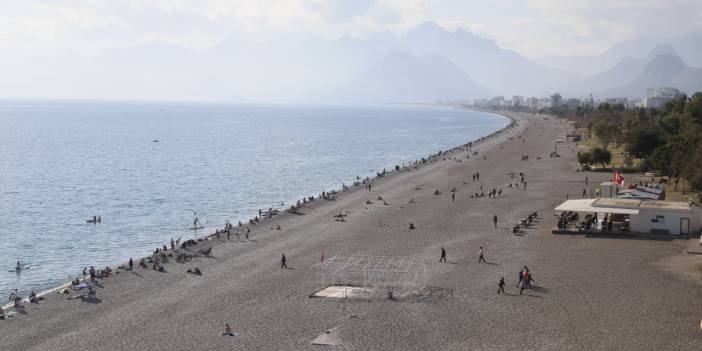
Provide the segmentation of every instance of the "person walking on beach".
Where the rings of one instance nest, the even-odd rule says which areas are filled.
[[[529,284],[530,278],[529,271],[526,269],[522,271],[521,282],[520,290],[520,294],[521,296],[524,289],[530,288],[530,282]]]
[[[588,185],[589,180],[587,176],[585,178],[585,184]]]
[[[281,269],[285,268],[286,270],[288,267],[286,263],[287,260],[285,255],[283,254],[282,253],[281,264]]]
[[[500,292],[505,293],[504,287],[505,285],[504,277],[502,277],[499,282],[498,285],[498,289],[497,294],[500,294]]]
[[[129,265],[129,269],[130,271],[133,270],[133,259],[130,257],[128,265]]]
[[[455,192],[453,192],[451,198],[452,196],[452,202],[455,201]]]
[[[479,252],[479,259],[478,263],[484,262],[482,263],[487,263],[484,257],[484,254],[482,246],[481,245]]]
[[[441,257],[439,261],[439,263],[443,261],[444,263],[448,262],[446,260],[446,251],[444,247],[441,247]]]
[[[494,227],[497,228],[497,224],[498,220],[497,215],[494,215],[493,217]]]
[[[520,270],[518,273],[518,281],[516,286],[517,288],[521,286],[519,285],[521,284],[524,270]]]

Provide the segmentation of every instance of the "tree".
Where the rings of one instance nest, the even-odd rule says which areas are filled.
[[[648,123],[646,124],[640,124],[633,127],[627,133],[625,138],[626,150],[633,156],[637,158],[647,158],[651,156],[653,150],[665,143],[663,134],[660,128],[657,128],[653,125]]]
[[[602,148],[594,148],[591,152],[591,162],[597,164],[601,164],[603,169],[604,167],[605,169],[606,164],[610,164],[612,156],[610,152],[606,149]]]
[[[619,134],[619,129],[617,125],[613,123],[606,121],[599,121],[593,125],[592,131],[604,149],[607,149],[609,145],[612,141],[616,139]]]
[[[592,164],[592,156],[590,152],[579,152],[577,156],[578,162],[582,165],[580,166],[584,166]]]

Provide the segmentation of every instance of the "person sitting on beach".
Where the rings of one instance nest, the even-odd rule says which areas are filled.
[[[227,336],[233,336],[237,335],[233,333],[231,328],[229,324],[225,324],[225,330],[223,334],[222,332],[222,335]]]
[[[145,262],[145,260],[146,259],[142,258],[139,263],[139,267],[140,266],[143,268],[147,268],[147,266]]]
[[[96,296],[96,291],[92,286],[90,287],[89,288],[88,297],[91,298],[95,298]]]
[[[29,301],[32,303],[37,303],[39,302],[39,298],[38,300],[37,296],[33,290],[32,290],[29,295]]]
[[[277,224],[275,229],[277,230],[281,230],[281,228],[279,224]]]
[[[80,284],[80,281],[78,277],[77,277],[70,283],[74,286]]]

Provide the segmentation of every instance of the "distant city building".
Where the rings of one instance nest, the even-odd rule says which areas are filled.
[[[678,98],[685,95],[677,89],[672,87],[661,87],[659,88],[651,88],[647,89],[647,96],[643,102],[644,107],[649,108],[660,108],[668,102]]]
[[[591,95],[590,93],[589,98],[586,102],[586,106],[593,107],[595,106],[595,102],[592,93]]]
[[[539,99],[536,97],[529,97],[526,102],[528,108],[533,109],[538,109],[539,107]]]
[[[519,106],[524,106],[524,97],[522,96],[516,95],[512,97],[512,106],[518,107]]]
[[[556,93],[550,96],[551,100],[550,102],[552,107],[557,107],[561,105],[562,101],[562,97],[560,94]]]
[[[581,101],[578,99],[572,98],[570,98],[565,101],[565,105],[570,106],[568,107],[574,108],[580,106],[581,106]]]
[[[487,104],[487,99],[481,98],[483,99],[474,99],[473,102],[473,106],[486,106]]]
[[[505,100],[503,96],[499,96],[491,99],[487,102],[487,105],[492,107],[503,106],[504,106],[504,102]]]

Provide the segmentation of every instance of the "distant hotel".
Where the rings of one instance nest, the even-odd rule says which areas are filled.
[[[582,107],[585,108],[594,108],[603,104],[609,104],[610,106],[619,105],[626,109],[645,108],[654,108],[659,109],[668,102],[684,96],[682,92],[675,88],[669,87],[649,88],[645,98],[631,100],[625,97],[607,98],[595,100],[591,93],[588,97],[580,99],[576,98],[569,98],[565,99],[557,92],[547,97],[526,97],[519,95],[515,95],[507,99],[503,96],[498,96],[488,99],[483,98],[450,103],[479,107],[495,108],[506,107],[520,109],[541,110],[555,107],[566,106],[572,108]]]

